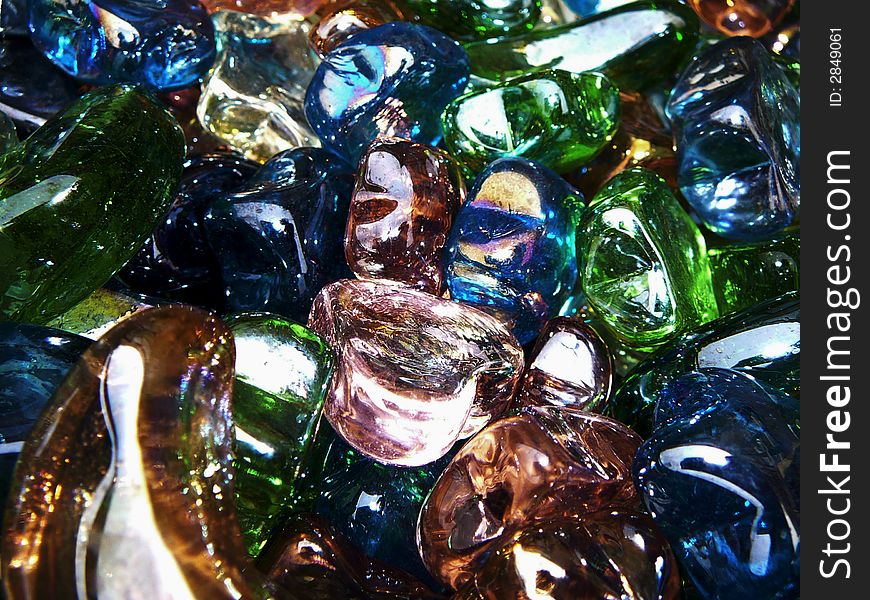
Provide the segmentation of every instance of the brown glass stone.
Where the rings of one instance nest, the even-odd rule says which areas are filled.
[[[466,584],[487,554],[507,536],[539,520],[560,516],[580,516],[609,506],[638,507],[638,502],[631,475],[631,463],[642,439],[620,423],[597,415],[569,408],[528,407],[519,414],[492,423],[463,446],[436,483],[421,512],[418,530],[420,552],[428,569],[445,584],[458,589]]]
[[[610,143],[593,161],[579,170],[566,176],[569,181],[581,190],[586,198],[592,198],[608,180],[625,169],[640,166],[654,171],[667,181],[672,189],[678,189],[676,177],[678,168],[672,135],[648,100],[642,94],[631,92],[620,92],[620,126]]]
[[[262,16],[279,16],[298,19],[304,18],[316,12],[319,8],[328,3],[329,0],[202,0],[203,4],[211,14],[220,10],[228,10]]]
[[[341,0],[328,4],[318,11],[321,20],[313,27],[309,34],[309,45],[319,56],[323,57],[356,33],[362,30],[376,27],[394,21],[403,20],[402,11],[390,0]]]
[[[545,406],[550,405],[568,407],[596,412],[606,402],[611,390],[613,369],[610,354],[603,340],[592,328],[577,317],[559,317],[548,322],[538,338],[515,401],[517,406]]]
[[[289,518],[282,528],[275,532],[257,559],[257,567],[272,585],[298,595],[303,589],[306,600],[333,600],[338,598],[352,600],[376,600],[403,599],[436,600],[442,597],[411,575],[366,556],[359,551],[320,517],[313,515],[300,514]]]
[[[22,450],[5,517],[2,547],[2,576],[9,598],[167,597],[184,589],[199,598],[265,597],[262,577],[243,573],[247,560],[233,502],[230,402],[235,351],[230,329],[202,310],[176,306],[146,310],[129,316],[91,345],[58,388]]]
[[[609,598],[628,600],[675,600],[681,597],[680,581],[675,558],[669,546],[648,515],[630,510],[618,509],[597,512],[579,518],[559,518],[530,526],[508,536],[490,556],[464,592],[468,598],[478,597],[488,600],[530,600],[542,598],[557,600],[598,600]]]
[[[691,0],[686,3],[691,6],[703,21],[721,32],[731,36],[743,36],[760,37],[768,33],[787,14],[794,4],[796,0]]]
[[[434,294],[440,294],[444,284],[443,261],[444,247],[455,215],[466,194],[459,167],[452,158],[442,151],[429,146],[401,139],[389,138],[374,141],[362,157],[351,202],[345,238],[345,254],[351,270],[360,278],[394,280]]]

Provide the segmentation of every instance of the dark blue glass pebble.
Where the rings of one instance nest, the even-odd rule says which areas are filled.
[[[8,322],[0,322],[0,501],[5,500],[16,461],[22,444],[56,388],[84,351],[90,345],[91,340],[55,329],[33,325]]]
[[[41,54],[27,38],[0,38],[0,110],[12,119],[22,136],[28,135],[34,131],[48,119],[72,102],[78,95],[79,84],[58,69],[46,59]]]
[[[705,51],[685,69],[671,94],[668,109],[674,127],[679,159],[678,183],[685,198],[710,230],[730,239],[752,241],[769,239],[795,221],[799,214],[800,104],[798,91],[761,43],[749,37],[734,37],[717,43]]]
[[[160,298],[194,304],[222,312],[224,307],[224,297],[218,264],[207,241],[202,220],[213,202],[242,188],[261,166],[232,152],[193,157],[187,161],[175,199],[168,213],[137,255],[117,274],[117,278],[131,291]]]
[[[495,161],[485,168],[477,178],[455,219],[445,251],[445,265],[447,286],[453,299],[495,311],[514,324],[513,332],[522,344],[532,341],[546,321],[556,316],[574,288],[578,273],[575,236],[577,223],[584,204],[582,195],[553,171],[524,158],[504,158]]]
[[[349,167],[324,150],[313,148],[297,148],[277,155],[263,166],[242,189],[212,202],[203,219],[206,238],[212,250],[220,272],[226,310],[230,312],[261,311],[276,313],[304,323],[314,297],[325,284],[352,276],[344,257],[344,235],[354,178]]]
[[[722,369],[704,369],[684,376],[667,386],[659,396],[654,433],[639,449],[634,465],[635,481],[649,511],[702,596],[722,600],[754,598],[782,599],[799,597],[799,561],[800,527],[799,478],[800,457],[798,401],[739,372]]]
[[[356,33],[350,40],[327,55],[319,66],[308,88],[305,100],[305,110],[309,123],[327,149],[350,160],[354,165],[371,141],[381,136],[400,137],[435,146],[441,137],[440,116],[447,104],[464,90],[469,76],[469,63],[465,52],[457,42],[429,27],[401,22],[394,22]]]
[[[28,4],[28,22],[32,40],[45,56],[66,72],[79,80],[96,84],[115,82],[139,83],[158,90],[183,88],[195,84],[210,68],[216,53],[214,27],[204,7],[196,0],[30,0]]]
[[[16,35],[27,35],[26,4],[27,6],[27,0],[0,0],[0,32],[3,36]]]

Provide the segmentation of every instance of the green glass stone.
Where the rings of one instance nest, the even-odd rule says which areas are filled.
[[[623,90],[641,90],[672,75],[676,67],[692,50],[698,37],[698,19],[691,9],[672,0],[645,0],[626,5],[573,23],[550,29],[538,30],[504,39],[472,42],[465,45],[470,60],[473,75],[490,80],[504,80],[536,71],[556,68],[576,73],[587,71],[603,71]]]
[[[182,171],[185,148],[183,133],[172,116],[150,96],[133,86],[116,85],[93,90],[45,123],[32,136],[0,157],[0,319],[44,323],[59,315],[101,286],[137,252],[169,207]]]
[[[582,264],[581,273],[583,288],[592,306],[614,335],[629,346],[641,349],[653,349],[689,328],[694,327],[717,317],[717,308],[704,240],[697,226],[680,206],[665,182],[653,172],[643,168],[634,168],[619,173],[595,196],[583,217],[578,236]]]
[[[509,156],[520,156],[533,160],[561,173],[577,168],[594,158],[610,141],[618,126],[619,92],[606,76],[595,73],[575,74],[557,69],[531,74],[511,80],[488,90],[476,91],[456,99],[447,106],[442,116],[445,143],[453,156],[471,173],[479,173],[490,161]]]
[[[320,337],[302,326],[273,315],[261,314],[243,314],[226,319],[236,341],[236,374],[232,405],[235,430],[235,491],[239,518],[249,552],[254,556],[259,553],[278,517],[283,511],[306,510],[313,506],[327,448],[316,442],[321,422],[322,407],[334,364],[332,352]]]
[[[148,297],[137,298],[112,290],[101,288],[96,290],[81,301],[60,315],[48,322],[49,326],[92,339],[96,339],[116,325],[120,320],[140,311],[159,305],[168,304],[164,301]]]
[[[18,141],[15,126],[11,119],[4,113],[0,112],[0,153],[4,153],[10,150]]]
[[[708,254],[719,313],[723,315],[740,310],[753,304],[799,289],[800,275],[800,233],[790,233],[770,242],[729,246],[708,249]]]
[[[515,34],[530,30],[536,25],[541,13],[541,0],[400,0],[399,3],[409,12],[414,15],[416,21],[433,27],[457,39],[488,38]]]

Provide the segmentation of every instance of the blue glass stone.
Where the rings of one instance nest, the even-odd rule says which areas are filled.
[[[637,0],[564,0],[565,4],[570,10],[579,16],[584,17],[592,16],[630,3]]]
[[[224,295],[220,280],[220,270],[207,240],[202,222],[206,212],[214,202],[242,188],[261,166],[232,152],[194,157],[187,161],[175,199],[167,215],[139,252],[116,276],[129,291],[164,299],[188,303],[222,312],[224,308]]]
[[[344,235],[354,181],[353,172],[349,167],[324,150],[305,147],[282,152],[265,164],[242,189],[212,202],[203,219],[205,234],[220,271],[226,310],[232,312],[258,311],[275,313],[305,323],[313,298],[324,285],[352,275],[344,257]]]
[[[430,27],[400,22],[394,22],[356,33],[353,38],[327,55],[319,66],[308,88],[305,100],[305,110],[309,123],[320,138],[323,146],[355,164],[370,142],[381,136],[399,137],[434,146],[441,138],[440,116],[446,105],[463,91],[468,80],[470,67],[465,52],[457,42]]]
[[[799,550],[800,536],[799,471],[800,465],[799,402],[737,371],[712,368],[688,374],[668,385],[659,396],[654,434],[640,447],[634,463],[635,482],[650,512],[702,597],[724,600],[752,598],[778,599],[795,598],[799,595]]]
[[[52,328],[9,322],[0,322],[0,501],[5,501],[20,448],[55,389],[91,342],[91,340]]]
[[[768,240],[798,218],[800,199],[800,104],[799,93],[784,72],[760,42],[748,37],[736,37],[719,42],[705,51],[685,69],[671,94],[668,110],[674,126],[679,162],[678,182],[683,195],[708,228],[726,238],[747,241]]]
[[[26,8],[27,0],[0,0],[0,34],[5,36],[12,35],[27,35],[27,29]]]
[[[28,4],[28,22],[31,38],[44,55],[66,72],[79,80],[96,84],[115,82],[139,83],[158,90],[183,88],[195,84],[210,68],[216,53],[213,25],[204,7],[196,0],[30,0]]]
[[[326,456],[320,491],[315,507],[316,512],[324,517],[365,554],[412,574],[429,584],[435,583],[425,567],[417,549],[416,537],[417,523],[422,504],[453,455],[452,451],[437,461],[424,466],[408,468],[382,464],[355,451],[335,434]]]
[[[27,38],[0,38],[0,110],[12,119],[22,136],[29,135],[77,97],[79,84],[59,70],[38,51]]]
[[[716,320],[686,333],[663,348],[656,354],[636,367],[620,386],[612,398],[606,413],[633,428],[645,438],[651,432],[654,408],[660,392],[671,382],[688,373],[703,368],[723,368],[735,370],[751,376],[768,386],[795,398],[800,398],[800,301],[797,293],[789,293]]]
[[[494,161],[481,172],[456,217],[445,251],[445,265],[447,286],[454,300],[475,305],[497,313],[514,324],[513,331],[522,345],[532,341],[546,321],[556,316],[574,288],[578,273],[575,237],[577,223],[584,205],[583,195],[554,172],[527,159],[511,157]]]

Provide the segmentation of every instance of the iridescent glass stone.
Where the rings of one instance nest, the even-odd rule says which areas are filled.
[[[491,163],[477,178],[457,216],[447,244],[445,258],[447,283],[452,299],[494,312],[505,321],[512,323],[514,333],[523,345],[533,340],[546,321],[556,315],[573,288],[577,278],[576,227],[585,202],[582,195],[554,172],[524,158],[504,158]]]
[[[214,29],[203,6],[196,0],[162,0],[158,2],[147,0],[29,0],[28,5],[28,22],[31,38],[42,53],[64,71],[79,80],[95,84],[118,82],[142,84],[153,89],[178,89],[191,86],[206,73],[215,57]]]
[[[441,139],[440,115],[445,106],[464,90],[469,74],[467,57],[459,45],[443,34],[426,26],[395,22],[360,31],[347,43],[325,56],[308,88],[305,101],[305,111],[308,121],[327,149],[355,163],[368,145],[378,137],[399,137],[434,146]]]

